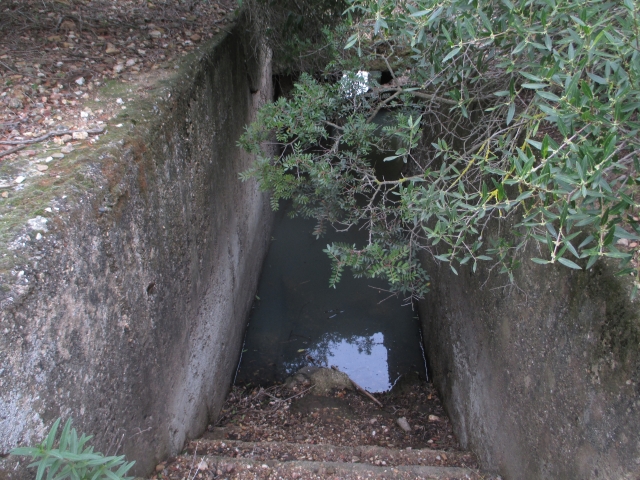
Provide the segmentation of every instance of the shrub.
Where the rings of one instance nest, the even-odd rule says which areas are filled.
[[[494,262],[507,274],[520,262],[516,258],[528,242],[538,242],[540,255],[529,260],[542,264],[559,264],[572,269],[590,268],[600,257],[620,260],[620,275],[632,275],[639,286],[637,244],[640,240],[639,210],[640,158],[640,21],[637,1],[469,0],[351,0],[345,19],[346,29],[335,29],[332,39],[345,45],[331,63],[326,78],[338,78],[348,71],[386,69],[395,80],[386,86],[370,80],[368,93],[356,96],[345,95],[343,84],[303,75],[291,98],[266,107],[240,143],[260,156],[255,167],[244,175],[256,177],[277,199],[292,199],[298,213],[317,218],[319,235],[330,223],[339,228],[367,228],[370,234],[367,246],[336,244],[326,248],[335,268],[331,283],[335,284],[346,266],[358,275],[386,277],[393,289],[419,297],[427,290],[428,278],[419,265],[418,251],[426,250],[457,273],[457,266],[468,264],[474,271],[480,261]],[[381,178],[366,158],[372,151],[388,149],[392,138],[402,145],[387,155],[386,161],[403,161],[406,166],[400,178]],[[490,246],[482,234],[489,219],[517,218],[515,243],[500,240]],[[380,129],[372,125],[381,109],[397,113],[397,124]],[[261,151],[260,146],[273,133],[282,153],[273,156]]]
[[[105,456],[101,453],[93,451],[93,447],[84,445],[92,438],[83,434],[79,437],[75,428],[71,428],[72,420],[70,419],[66,422],[57,442],[56,437],[61,419],[57,419],[45,439],[40,445],[33,447],[22,447],[14,449],[11,455],[27,456],[35,460],[29,467],[37,467],[36,480],[41,480],[46,473],[46,480],[62,480],[66,479],[77,480],[100,480],[104,479],[117,480],[128,480],[132,478],[124,476],[135,462],[126,463],[123,456]]]

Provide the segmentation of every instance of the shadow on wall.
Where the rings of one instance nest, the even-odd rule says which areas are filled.
[[[480,266],[475,274],[465,266],[459,268],[459,275],[454,275],[446,264],[433,264],[425,256],[424,260],[433,278],[433,290],[420,305],[421,320],[433,379],[442,396],[460,442],[478,454],[485,468],[501,474],[507,479],[589,478],[616,479],[640,479],[640,323],[637,303],[630,300],[630,286],[624,278],[614,276],[615,269],[604,263],[597,264],[589,271],[577,271],[561,267],[535,265],[524,251],[523,265],[514,277],[517,287],[506,286],[508,279]],[[497,237],[498,228],[510,232],[511,223],[495,224],[485,238]]]

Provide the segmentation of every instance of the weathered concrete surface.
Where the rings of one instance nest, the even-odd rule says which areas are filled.
[[[255,290],[272,220],[268,199],[253,182],[241,183],[237,177],[252,161],[235,143],[258,106],[271,97],[270,56],[248,44],[246,29],[241,19],[229,35],[210,45],[159,91],[153,102],[139,106],[108,147],[87,155],[82,175],[91,183],[87,191],[65,199],[61,194],[54,204],[60,211],[49,215],[43,240],[34,241],[35,232],[24,231],[14,248],[21,249],[20,257],[30,259],[4,288],[0,324],[0,455],[16,446],[36,442],[57,417],[73,417],[76,428],[95,435],[95,448],[108,454],[123,453],[136,462],[135,473],[144,474],[161,458],[178,453],[185,439],[199,435],[221,407],[237,362],[245,323]],[[0,460],[0,477],[21,475],[10,459]]]
[[[474,275],[470,268],[458,267],[459,275],[454,275],[447,264],[428,264],[433,278],[433,290],[420,305],[425,344],[431,369],[431,376],[441,393],[461,444],[476,451],[485,468],[501,473],[506,479],[640,479],[640,324],[637,304],[629,300],[627,285],[605,265],[598,265],[588,272],[537,265],[524,259],[523,266],[515,275],[516,288],[504,287],[509,279],[481,266]],[[531,249],[526,255],[540,256]],[[503,231],[509,231],[510,226],[502,224]]]

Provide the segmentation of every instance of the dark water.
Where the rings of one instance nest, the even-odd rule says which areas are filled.
[[[344,273],[337,289],[329,289],[330,262],[323,250],[329,242],[338,241],[363,245],[367,238],[365,232],[331,233],[317,241],[312,234],[314,220],[290,219],[283,208],[277,215],[271,246],[264,264],[255,304],[249,321],[244,348],[236,379],[237,384],[269,384],[283,380],[303,366],[312,364],[326,366],[335,365],[363,387],[373,392],[387,391],[402,374],[416,372],[426,376],[417,317],[410,305],[404,307],[400,298],[388,296],[386,282],[367,279],[354,279],[348,271]]]

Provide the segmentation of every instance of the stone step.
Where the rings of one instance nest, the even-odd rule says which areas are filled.
[[[475,456],[467,452],[453,451],[447,452],[439,450],[425,449],[398,449],[375,446],[340,446],[325,444],[314,444],[281,442],[221,440],[209,439],[205,438],[190,443],[184,452],[190,455],[206,455],[218,457],[249,458],[259,461],[273,460],[282,462],[291,461],[333,462],[346,463],[358,463],[369,464],[373,466],[392,467],[406,465],[448,467],[476,467]]]
[[[311,480],[318,479],[339,480],[374,479],[393,479],[414,480],[423,479],[446,480],[478,480],[487,478],[467,468],[413,465],[381,466],[359,463],[303,461],[299,460],[285,461],[219,456],[207,456],[196,458],[195,467],[191,474],[197,475],[196,469],[201,469],[205,474],[210,473],[221,479],[292,479]]]

